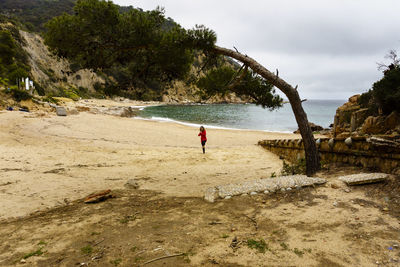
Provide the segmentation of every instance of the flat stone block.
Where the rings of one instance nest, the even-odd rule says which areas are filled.
[[[356,174],[352,175],[344,176],[339,177],[338,179],[344,182],[348,185],[357,185],[373,183],[379,182],[383,181],[388,178],[389,175],[384,173],[359,173],[361,174]]]
[[[252,195],[263,192],[274,192],[280,190],[284,191],[313,185],[317,185],[322,184],[327,182],[325,179],[319,178],[308,177],[304,175],[294,175],[290,176],[286,176],[273,178],[260,179],[251,181],[247,181],[239,184],[231,184],[221,185],[207,189],[204,196],[205,200],[209,202],[214,202],[217,198],[223,199],[229,196],[247,195],[248,194]]]

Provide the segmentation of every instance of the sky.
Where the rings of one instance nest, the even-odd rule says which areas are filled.
[[[152,10],[159,6],[165,8],[165,16],[171,18],[185,28],[193,28],[196,24],[204,25],[217,33],[217,45],[228,48],[236,47],[238,51],[251,57],[274,73],[278,68],[280,77],[294,86],[298,85],[300,97],[310,99],[337,99],[344,100],[355,94],[366,92],[374,82],[382,78],[382,72],[377,70],[377,62],[389,64],[390,60],[384,58],[392,48],[400,52],[400,0],[281,0],[277,1],[267,0],[204,0],[200,1],[188,0],[112,0],[118,5],[131,6],[145,10]]]

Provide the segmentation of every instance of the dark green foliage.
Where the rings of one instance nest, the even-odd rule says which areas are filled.
[[[218,94],[224,95],[229,92],[234,92],[239,96],[248,96],[252,98],[256,104],[273,109],[282,106],[282,98],[278,95],[276,95],[273,86],[260,76],[246,69],[238,73],[233,68],[226,66],[212,69],[203,77],[197,83],[198,87],[202,89],[206,96],[212,96]]]
[[[186,30],[175,24],[170,20],[165,19],[162,8],[146,12],[134,9],[121,13],[118,7],[111,2],[96,0],[78,0],[74,9],[75,15],[65,14],[52,20],[47,23],[48,31],[45,38],[47,44],[60,56],[69,58],[83,67],[102,71],[115,77],[118,83],[107,89],[108,93],[117,93],[124,90],[128,91],[134,88],[148,89],[151,84],[157,84],[157,88],[164,88],[164,85],[176,79],[183,79],[187,74],[193,61],[193,51],[187,47],[188,41]]]
[[[373,94],[373,90],[371,89],[361,95],[359,99],[359,105],[363,108],[368,108],[368,115],[370,115],[374,116],[378,115],[378,106],[376,102],[374,100]]]
[[[30,71],[30,67],[26,64],[27,62],[27,55],[21,46],[22,39],[19,32],[16,28],[11,26],[4,29],[0,28],[0,76],[2,79],[4,85],[12,85],[17,83],[17,79],[24,77],[28,77],[28,72]]]
[[[28,77],[28,72],[24,69],[19,67],[14,70],[8,75],[9,79],[12,84],[16,84],[16,80],[24,77]]]
[[[400,66],[392,66],[394,67],[384,72],[384,77],[378,81],[373,84],[372,92],[373,96],[376,101],[377,105],[381,108],[384,114],[389,114],[393,111],[400,112]]]
[[[10,65],[13,63],[13,59],[16,53],[16,46],[10,32],[6,31],[0,31],[0,62],[5,65]]]
[[[12,96],[15,100],[19,102],[23,100],[27,100],[32,98],[32,96],[25,90],[18,89],[16,88],[12,88],[10,92]]]
[[[72,13],[75,0],[7,0],[0,0],[0,9],[2,14],[8,17],[18,21],[25,25],[28,30],[33,31],[39,32],[44,30],[44,23],[53,17],[61,15],[65,12]]]
[[[283,165],[281,173],[282,176],[291,175],[302,174],[306,174],[306,162],[304,158],[300,158],[296,163],[290,164],[289,164],[284,161],[283,160]]]
[[[394,111],[400,112],[400,62],[398,58],[395,50],[391,50],[385,57],[391,59],[393,63],[387,65],[380,63],[378,65],[378,69],[383,70],[384,75],[382,79],[374,83],[371,89],[367,92],[361,95],[359,102],[360,105],[365,108],[368,108],[371,115],[379,115],[379,111],[382,111],[383,115],[387,115]]]

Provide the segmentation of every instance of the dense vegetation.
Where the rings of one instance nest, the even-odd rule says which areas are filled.
[[[71,59],[84,67],[103,71],[113,76],[118,82],[107,84],[105,93],[130,93],[133,97],[142,99],[149,95],[160,96],[165,87],[175,80],[188,80],[190,71],[196,57],[200,54],[205,55],[204,65],[199,69],[211,71],[197,83],[206,95],[224,94],[228,90],[241,94],[248,95],[264,106],[275,107],[280,105],[281,99],[275,95],[271,85],[259,76],[246,69],[240,82],[234,81],[236,71],[230,67],[216,68],[222,66],[224,61],[212,52],[216,41],[216,36],[214,32],[202,26],[198,26],[192,30],[187,30],[165,18],[163,9],[158,9],[146,12],[134,9],[124,12],[111,2],[95,0],[78,0],[73,15],[64,14],[51,20],[47,24],[48,30],[45,36],[46,43],[51,47],[56,54]],[[193,83],[197,77],[190,77]]]
[[[22,41],[19,32],[16,28],[12,26],[6,27],[0,27],[0,85],[14,85],[17,83],[17,79],[23,77],[27,77],[30,70],[30,68],[27,64],[27,54],[23,49],[20,44]]]
[[[362,107],[369,108],[371,113],[374,115],[378,115],[381,113],[387,115],[394,111],[400,112],[400,65],[398,60],[395,51],[391,51],[391,53],[386,57],[391,57],[393,62],[387,66],[380,64],[381,69],[383,69],[383,78],[373,84],[372,89],[365,93],[361,95],[360,99],[360,103]]]
[[[0,9],[2,14],[8,17],[19,21],[26,26],[28,30],[39,32],[44,30],[44,23],[56,16],[63,14],[64,12],[71,13],[76,1],[74,0],[1,0],[0,5]]]

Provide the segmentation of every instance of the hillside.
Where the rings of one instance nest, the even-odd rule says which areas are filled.
[[[14,90],[18,89],[14,81],[17,79],[28,77],[34,81],[35,89],[33,93],[37,95],[58,96],[69,97],[75,99],[96,94],[94,87],[97,84],[103,84],[105,80],[93,72],[85,69],[75,70],[71,70],[71,63],[64,59],[54,56],[43,43],[43,39],[37,34],[19,30],[19,28],[11,23],[0,24],[0,33],[11,33],[14,57],[8,65],[3,61],[0,65],[6,70],[16,68],[11,73],[6,71],[1,72],[0,76],[4,76],[3,80],[8,81],[8,86],[3,83],[3,87],[9,87]]]
[[[53,17],[58,16],[64,13],[72,13],[72,11],[76,1],[74,0],[2,0],[0,3],[1,14],[5,15],[6,17],[15,19],[23,24],[31,31],[35,31],[37,32],[45,30],[44,23]]]
[[[1,30],[5,32],[13,32],[14,43],[19,47],[19,53],[24,57],[14,58],[14,63],[19,63],[24,71],[14,75],[0,72],[0,77],[8,79],[8,86],[15,85],[16,78],[27,77],[34,81],[38,94],[44,95],[70,97],[74,98],[83,97],[101,97],[117,95],[140,100],[155,100],[175,103],[190,102],[244,102],[233,94],[222,96],[215,96],[209,99],[199,90],[193,82],[199,75],[203,75],[202,64],[202,55],[196,56],[189,75],[182,80],[176,80],[171,83],[165,82],[161,79],[145,80],[139,80],[135,82],[130,82],[133,73],[130,69],[132,65],[117,65],[97,73],[84,69],[77,63],[54,56],[45,45],[41,36],[45,29],[44,25],[50,19],[64,13],[72,13],[75,0],[30,0],[26,1],[20,0],[5,0],[0,3]],[[139,16],[147,13],[139,9],[137,10],[130,7],[123,7],[117,6],[120,13],[133,12]],[[165,18],[162,24],[162,30],[167,31],[178,25],[170,18]],[[223,59],[223,63],[238,68],[235,62]],[[136,59],[140,62],[140,58]]]

